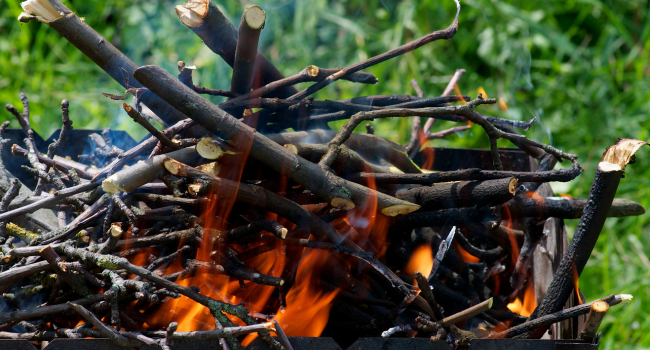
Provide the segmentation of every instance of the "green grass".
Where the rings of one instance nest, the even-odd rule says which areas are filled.
[[[650,97],[648,78],[650,43],[649,1],[575,0],[556,1],[522,0],[502,1],[464,0],[459,31],[452,41],[434,42],[416,51],[368,69],[379,78],[379,86],[363,86],[341,81],[316,94],[319,99],[332,99],[374,94],[413,93],[408,81],[415,77],[427,96],[439,95],[456,68],[468,70],[459,85],[461,92],[474,96],[481,85],[491,97],[502,97],[510,108],[505,113],[494,107],[481,107],[481,112],[521,120],[537,116],[539,121],[526,135],[579,155],[586,172],[578,179],[567,184],[554,184],[556,190],[581,198],[587,195],[600,154],[620,136],[648,140]],[[449,24],[456,7],[451,0],[381,1],[270,0],[257,2],[266,10],[269,17],[260,42],[262,51],[288,76],[311,64],[327,67],[345,66],[373,56]],[[15,19],[21,12],[18,0],[0,0],[0,102],[19,104],[18,95],[22,90],[31,97],[34,127],[45,138],[60,125],[59,103],[62,98],[70,99],[70,112],[77,128],[109,127],[127,130],[138,140],[146,132],[131,124],[117,102],[102,97],[101,92],[117,93],[121,88],[48,26],[39,23],[19,24]],[[207,87],[227,89],[231,70],[220,58],[205,48],[197,37],[179,22],[172,7],[180,3],[165,1],[86,0],[65,3],[138,64],[158,64],[173,73],[178,59],[198,67],[194,82]],[[650,278],[648,215],[635,218],[609,219],[579,284],[589,300],[619,291],[635,295],[632,305],[613,307],[603,325],[602,349],[649,348]],[[635,165],[629,167],[616,196],[633,199],[647,207],[650,203],[650,151],[641,149]],[[487,147],[487,137],[476,127],[469,132],[432,142],[434,146]],[[374,123],[379,135],[406,144],[411,120],[393,119]],[[237,24],[244,6],[238,1],[217,2],[231,20]],[[451,123],[438,123],[437,130],[449,127]],[[572,233],[577,221],[566,222]]]

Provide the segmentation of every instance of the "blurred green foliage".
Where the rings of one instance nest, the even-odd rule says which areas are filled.
[[[556,191],[584,198],[588,193],[596,165],[605,149],[621,136],[648,140],[650,97],[648,81],[650,42],[649,1],[551,0],[463,0],[459,31],[452,40],[428,44],[416,51],[368,69],[379,78],[379,85],[370,86],[339,82],[318,93],[316,99],[334,99],[373,94],[414,94],[408,81],[415,77],[427,97],[439,95],[456,69],[468,70],[458,86],[463,93],[474,96],[481,85],[490,97],[501,97],[510,108],[503,113],[497,106],[480,107],[483,113],[521,120],[537,117],[539,122],[526,135],[578,155],[586,171],[578,179],[567,184],[553,184]],[[346,66],[388,50],[440,28],[448,26],[456,8],[452,0],[381,0],[375,1],[351,0],[346,2],[319,0],[262,0],[258,2],[267,12],[267,22],[261,38],[260,49],[288,76],[311,64],[326,67]],[[45,138],[60,126],[60,101],[67,97],[76,128],[100,128],[108,126],[126,130],[138,139],[146,133],[130,121],[117,103],[102,96],[100,92],[117,93],[122,88],[47,25],[38,23],[20,24],[15,20],[21,12],[19,0],[0,0],[0,102],[18,104],[21,90],[31,97],[34,128]],[[194,82],[205,87],[228,89],[231,69],[178,20],[173,8],[181,2],[166,1],[87,0],[63,2],[138,64],[156,64],[175,74],[178,59],[197,66]],[[589,300],[616,292],[634,294],[633,305],[613,307],[603,325],[602,349],[628,349],[650,347],[650,277],[648,215],[635,218],[609,219],[579,284]],[[635,165],[629,167],[616,195],[650,206],[650,151],[641,149]],[[487,137],[477,126],[467,132],[432,142],[436,146],[488,147]],[[404,144],[409,140],[410,120],[405,118],[374,122],[378,134]],[[216,1],[232,22],[238,23],[245,1]],[[439,122],[434,129],[441,130],[452,124]],[[567,221],[571,233],[578,222]],[[0,113],[0,120],[9,119],[9,113]]]

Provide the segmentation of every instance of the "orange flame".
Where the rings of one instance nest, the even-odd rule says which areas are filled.
[[[455,245],[457,251],[461,257],[464,262],[468,263],[477,263],[481,260],[480,259],[472,255],[463,248],[457,243]]]
[[[507,230],[508,236],[510,242],[511,250],[511,254],[512,266],[516,265],[519,255],[519,249],[517,241],[514,235],[511,230]],[[512,228],[512,219],[511,214],[507,205],[502,207],[502,215],[503,221],[506,225],[507,228]]]
[[[319,337],[327,324],[332,303],[339,290],[329,291],[323,290],[320,281],[321,270],[329,255],[327,251],[306,248],[300,261],[296,276],[295,283],[288,292],[286,299],[287,306],[285,310],[280,309],[274,317],[288,336]],[[247,346],[258,336],[252,332],[242,341],[242,345]]]
[[[464,105],[467,102],[462,98],[462,94],[457,84],[454,84],[454,87],[456,95],[461,96],[460,101],[463,102]]]
[[[579,275],[575,266],[574,264],[572,271],[573,269],[573,280],[574,290],[577,297],[578,305],[584,304],[583,303],[583,302],[580,295],[579,288]]]
[[[412,275],[416,271],[420,271],[424,276],[428,278],[431,271],[433,267],[434,263],[431,246],[427,244],[425,244],[416,248],[413,252],[406,267],[403,270],[405,274]]]
[[[482,98],[484,99],[488,99],[488,95],[487,94],[482,86],[481,85],[478,89],[478,93],[481,94],[482,94]]]
[[[509,310],[522,316],[528,317],[532,314],[535,309],[537,305],[535,292],[533,283],[528,283],[527,287],[524,294],[524,298],[523,302],[518,298],[513,302],[508,304],[507,307]]]
[[[500,96],[498,99],[498,103],[501,110],[504,111],[508,109],[508,107],[505,102]]]

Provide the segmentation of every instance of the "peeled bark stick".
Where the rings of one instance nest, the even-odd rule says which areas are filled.
[[[454,0],[457,6],[457,11],[454,20],[446,29],[433,32],[420,38],[384,53],[345,68],[316,83],[294,95],[288,98],[294,100],[300,100],[331,84],[345,76],[362,70],[393,58],[414,50],[433,41],[444,39],[450,40],[456,32],[458,27],[458,19],[460,12],[460,4],[458,0]]]
[[[647,142],[631,139],[620,139],[607,149],[598,165],[586,205],[571,242],[558,267],[544,297],[530,317],[527,323],[537,318],[557,312],[562,309],[574,289],[575,279],[579,277],[585,266],[597,241],[606,219],[620,181],[623,175],[626,166],[634,155]],[[547,329],[542,327],[518,337],[532,339],[539,339]]]
[[[527,197],[519,196],[505,203],[513,218],[530,217],[542,220],[551,217],[566,219],[579,219],[588,203],[588,199],[558,197],[531,198]],[[645,210],[642,205],[633,201],[619,198],[614,198],[607,213],[607,217],[616,217],[637,216],[645,214]]]
[[[162,163],[165,159],[170,158],[183,162],[187,162],[199,156],[194,147],[189,147],[183,149],[154,157],[137,163],[132,166],[118,172],[109,177],[102,182],[102,188],[106,193],[113,194],[121,192],[119,191],[128,192],[133,191],[141,186],[154,180],[164,174],[164,168]]]
[[[179,150],[181,147],[174,143],[147,121],[145,117],[139,112],[137,110],[126,103],[123,103],[123,108],[127,113],[134,121],[142,126],[161,142],[163,146],[168,147],[173,150]]]
[[[311,65],[295,75],[279,80],[273,82],[237,97],[225,103],[223,103],[221,107],[225,109],[237,102],[260,97],[271,93],[285,86],[291,86],[299,83],[311,81],[318,81],[325,78],[330,75],[340,71],[340,69],[329,69],[321,68]],[[378,80],[372,73],[358,72],[357,73],[351,74],[343,79],[355,82],[367,84],[376,84]]]
[[[585,322],[585,326],[584,330],[580,333],[579,338],[584,340],[589,343],[593,343],[594,339],[596,336],[601,323],[603,319],[609,308],[609,305],[606,301],[599,300],[592,303],[590,311],[588,316]]]
[[[57,0],[29,0],[20,4],[27,14],[36,16],[40,21],[49,25],[76,47],[126,89],[143,87],[136,80],[132,79],[132,75],[137,66],[127,57],[74,13]],[[141,102],[151,109],[158,117],[169,125],[186,118],[185,116],[155,95],[150,93],[146,93],[140,97]],[[56,9],[53,11],[39,12],[46,8]],[[22,15],[19,19],[26,17]]]
[[[253,5],[246,8],[240,22],[239,29],[239,35],[237,42],[233,67],[233,71],[230,88],[231,93],[244,94],[250,91],[253,83],[253,79],[255,72],[255,66],[258,44],[261,31],[264,26],[266,18],[266,13],[262,8],[256,5]],[[241,115],[235,115],[236,118]]]
[[[447,327],[469,319],[483,312],[485,312],[491,309],[493,302],[493,298],[484,301],[463,311],[450,316],[443,319],[439,322],[443,327]]]
[[[396,196],[397,198],[421,205],[422,210],[435,210],[449,208],[454,208],[478,206],[495,205],[503,203],[513,198],[516,192],[518,182],[517,178],[503,178],[505,179],[478,181],[467,181],[452,183],[437,184],[432,186],[409,188],[411,189],[397,191]]]
[[[235,54],[239,32],[235,27],[211,1],[207,0],[191,0],[186,3],[175,7],[176,12],[182,22],[198,35],[208,47],[215,53],[221,56],[228,65],[234,68]],[[285,78],[278,70],[265,56],[258,52],[256,60],[262,75],[262,84],[268,84]],[[298,92],[293,86],[285,86],[278,90],[276,97],[286,98]]]
[[[160,68],[155,66],[145,66],[136,70],[135,77],[159,96],[171,102],[180,110],[205,127],[210,131],[238,145],[250,145],[250,156],[293,181],[305,187],[320,197],[341,208],[352,209],[357,205],[363,205],[370,199],[377,201],[377,208],[384,214],[388,216],[394,216],[411,212],[417,210],[419,206],[384,194],[340,178],[328,172],[324,172],[319,166],[298,156],[237,120],[184,85]]]
[[[548,182],[552,181],[567,182],[572,180],[582,173],[582,168],[574,166],[570,168],[540,172],[526,172],[485,170],[477,168],[473,168],[454,171],[414,174],[397,174],[387,173],[383,174],[363,173],[355,174],[346,178],[349,180],[357,182],[365,182],[372,179],[376,184],[414,184],[429,185],[437,183],[457,181],[480,180],[491,180],[515,177],[521,182]]]
[[[587,303],[558,311],[558,312],[543,316],[526,322],[514,327],[512,327],[502,332],[491,335],[490,338],[512,338],[530,331],[537,329],[548,329],[552,324],[589,313],[591,309],[592,304],[597,301]],[[617,295],[611,295],[601,300],[612,306],[624,303],[630,303],[633,297],[631,294],[619,294]]]

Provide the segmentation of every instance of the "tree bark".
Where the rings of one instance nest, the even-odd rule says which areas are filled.
[[[516,191],[518,180],[515,178],[505,178],[500,180],[469,181],[439,184],[432,186],[410,188],[410,189],[397,191],[396,196],[397,198],[421,205],[421,210],[433,210],[465,207],[494,205],[503,203],[513,198]]]

